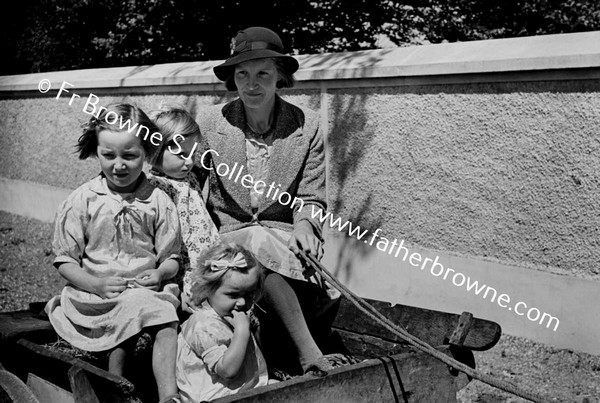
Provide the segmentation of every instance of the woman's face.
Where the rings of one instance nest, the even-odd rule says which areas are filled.
[[[268,109],[274,106],[276,87],[279,78],[277,69],[274,61],[270,58],[246,61],[235,66],[234,80],[238,90],[239,97],[247,108],[259,109],[262,108]]]

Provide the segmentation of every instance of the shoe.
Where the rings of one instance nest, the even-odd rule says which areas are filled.
[[[304,371],[304,374],[309,374],[321,377],[327,375],[327,372],[333,369],[346,365],[350,365],[355,364],[360,362],[360,360],[352,356],[339,353],[335,353],[324,355],[312,363],[309,364]]]
[[[323,377],[327,375],[328,371],[329,371],[335,368],[333,364],[329,360],[326,356],[321,356],[321,357],[310,363],[304,367],[304,374],[307,374],[319,377]]]
[[[334,353],[330,354],[324,355],[333,366],[335,368],[346,365],[354,365],[362,361],[351,355],[344,354],[340,353]]]

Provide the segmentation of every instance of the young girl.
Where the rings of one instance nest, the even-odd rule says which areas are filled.
[[[62,203],[57,214],[53,244],[55,256],[54,265],[68,282],[61,294],[50,300],[45,308],[58,335],[76,347],[88,351],[111,351],[109,357],[109,371],[118,375],[123,375],[125,353],[124,343],[145,328],[154,327],[156,332],[153,350],[152,363],[161,402],[179,402],[175,376],[178,294],[173,284],[163,290],[160,284],[176,275],[179,267],[180,230],[175,206],[164,192],[150,185],[142,171],[144,160],[153,157],[155,148],[151,142],[136,136],[136,131],[128,132],[125,128],[137,125],[148,127],[150,133],[158,131],[143,111],[130,104],[111,105],[89,121],[77,145],[80,160],[94,155],[100,163],[101,174],[78,188]],[[131,126],[120,126],[120,121],[130,121]]]
[[[236,244],[224,244],[220,243],[211,247],[202,254],[197,267],[191,273],[191,300],[198,308],[182,326],[178,339],[177,368],[177,382],[183,402],[196,403],[213,399],[267,384],[268,379],[266,363],[250,331],[250,321],[247,313],[261,292],[263,281],[263,270],[251,254]]]
[[[219,234],[206,209],[199,183],[197,178],[194,155],[201,140],[200,130],[196,122],[186,110],[178,106],[167,106],[151,113],[151,118],[163,136],[163,140],[156,155],[149,177],[150,182],[166,192],[174,202],[177,208],[181,228],[183,243],[180,275],[185,275],[182,299],[184,305],[183,309],[188,311],[195,309],[189,305],[189,276],[190,270],[195,268],[200,254],[209,246],[219,241]],[[181,284],[184,280],[178,277],[177,283]]]

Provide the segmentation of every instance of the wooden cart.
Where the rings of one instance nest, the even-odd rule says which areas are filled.
[[[215,402],[456,402],[456,393],[470,381],[467,377],[431,356],[415,350],[392,333],[372,322],[346,300],[342,299],[331,335],[347,353],[360,359],[359,363],[336,368],[323,377],[306,375],[215,400]],[[108,373],[106,369],[49,346],[58,339],[43,311],[43,303],[35,303],[26,311],[0,313],[0,402],[86,402],[129,403],[156,402],[153,379],[149,370],[146,378],[133,381]],[[467,365],[476,367],[472,351],[488,350],[497,343],[501,334],[501,327],[493,322],[472,317],[468,312],[460,315],[400,305],[392,306],[386,302],[366,300],[395,323],[401,325],[415,336]]]

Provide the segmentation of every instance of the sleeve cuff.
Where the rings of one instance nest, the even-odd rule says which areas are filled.
[[[80,265],[80,261],[77,260],[69,256],[61,255],[63,256],[57,256],[54,260],[53,264],[55,268],[58,268],[61,264],[66,263],[72,263],[78,265]]]
[[[226,345],[220,344],[212,347],[204,351],[201,355],[202,359],[205,363],[209,372],[210,373],[215,374],[216,366],[219,361],[224,355],[228,347]]]

